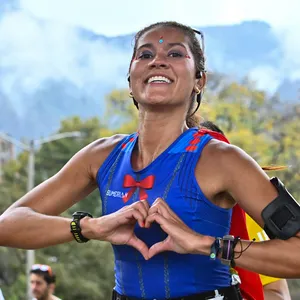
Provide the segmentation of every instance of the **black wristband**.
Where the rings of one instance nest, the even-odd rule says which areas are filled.
[[[215,240],[211,246],[210,258],[211,260],[215,260],[218,256],[222,249],[221,248],[221,238],[217,237],[216,236]]]
[[[89,241],[89,239],[88,239],[82,235],[81,230],[80,224],[80,220],[87,216],[91,218],[93,218],[94,217],[90,214],[86,212],[84,212],[78,211],[73,214],[73,219],[70,224],[70,230],[73,235],[74,239],[79,243],[85,243]]]
[[[235,237],[233,243],[233,256],[231,260],[231,266],[233,269],[236,265],[235,260],[235,251],[234,251],[236,246],[238,243],[239,241],[241,244],[241,240],[239,236],[237,237]]]

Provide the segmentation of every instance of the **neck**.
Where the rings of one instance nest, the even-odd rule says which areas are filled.
[[[39,300],[52,300],[52,297],[50,293],[47,293],[49,294],[42,296],[44,297],[39,298]]]
[[[183,112],[176,112],[176,114],[173,112],[166,113],[164,114],[156,112],[148,112],[141,110],[139,114],[139,129],[138,148],[136,152],[135,163],[134,163],[137,169],[143,169],[148,165],[154,160],[174,142],[182,133],[188,129],[184,118],[176,118],[173,116],[183,116],[186,114]]]

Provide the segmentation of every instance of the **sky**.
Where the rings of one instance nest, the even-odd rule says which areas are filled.
[[[120,49],[116,49],[101,42],[83,39],[79,35],[74,26],[82,27],[107,36],[116,36],[136,32],[145,26],[157,21],[174,20],[194,27],[235,24],[248,20],[259,20],[269,23],[280,40],[282,56],[279,70],[267,65],[260,66],[252,71],[253,78],[259,78],[260,88],[268,89],[272,92],[276,90],[283,78],[300,79],[300,23],[299,18],[300,0],[287,0],[285,6],[283,1],[257,0],[158,0],[145,1],[139,0],[111,0],[107,1],[95,0],[0,0],[0,6],[6,3],[20,2],[19,10],[14,11],[6,10],[0,17],[0,70],[6,72],[1,72],[0,91],[13,102],[18,110],[18,114],[22,115],[29,104],[24,102],[24,94],[30,99],[46,84],[49,79],[59,82],[69,81],[75,86],[74,93],[81,91],[85,94],[97,95],[100,85],[113,82],[115,89],[127,85],[126,76],[130,54]],[[40,24],[40,20],[51,20]]]
[[[154,22],[165,20],[174,20],[195,27],[237,24],[249,20],[258,20],[267,22],[281,41],[281,45],[283,65],[281,72],[288,72],[288,77],[293,80],[300,78],[300,41],[299,37],[300,27],[299,13],[300,9],[300,0],[292,0],[283,1],[275,0],[183,0],[152,0],[148,1],[136,0],[112,0],[108,1],[92,0],[20,0],[23,10],[36,17],[82,27],[107,36],[114,36],[133,33]],[[257,75],[266,75],[268,71],[264,66]],[[267,82],[273,76],[264,76]],[[275,90],[278,84],[274,84]]]
[[[267,22],[275,28],[293,31],[300,27],[299,17],[300,5],[300,0],[275,1],[267,0],[184,0],[153,0],[149,1],[133,0],[112,0],[108,1],[92,0],[21,0],[22,7],[37,17],[64,22],[75,25],[79,25],[105,35],[111,36],[125,34],[135,32],[145,25],[158,21],[165,20],[175,20],[193,26],[222,25],[239,23],[246,20],[262,20]]]

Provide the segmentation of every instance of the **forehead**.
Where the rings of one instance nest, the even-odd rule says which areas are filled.
[[[137,46],[138,47],[144,44],[149,43],[156,44],[162,38],[165,42],[170,43],[181,43],[185,44],[189,47],[189,38],[181,29],[172,27],[160,27],[149,30],[140,37],[138,41]]]
[[[31,281],[43,282],[47,283],[46,282],[44,279],[42,275],[38,275],[38,274],[31,273],[30,276]]]

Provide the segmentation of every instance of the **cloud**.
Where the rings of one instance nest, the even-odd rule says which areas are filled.
[[[26,12],[21,10],[7,13],[0,20],[0,52],[1,58],[0,62],[1,78],[0,85],[2,93],[14,103],[14,107],[18,108],[18,114],[21,115],[28,104],[23,101],[24,95],[33,95],[49,80],[69,82],[85,95],[98,92],[104,86],[111,86],[115,83],[115,87],[126,84],[126,71],[130,56],[129,50],[118,50],[113,45],[109,45],[106,40],[93,40],[85,37],[83,31],[59,22],[45,22],[32,17]]]
[[[300,78],[300,42],[297,31],[299,4],[294,0],[290,0],[289,6],[284,8],[268,0],[264,1],[252,0],[251,4],[235,0],[222,1],[216,0],[207,1],[203,3],[196,0],[191,0],[184,2],[177,0],[168,1],[154,0],[145,8],[140,1],[109,1],[101,2],[97,0],[21,0],[21,9],[17,11],[7,11],[0,19],[0,63],[1,77],[0,86],[1,90],[13,103],[19,114],[23,114],[28,103],[24,103],[24,95],[29,99],[50,80],[58,81],[68,81],[76,87],[76,92],[80,92],[84,95],[96,95],[103,86],[115,88],[127,86],[126,73],[130,56],[130,49],[126,47],[116,47],[104,39],[87,39],[77,26],[81,26],[102,34],[111,35],[133,32],[150,23],[162,20],[176,20],[194,26],[198,26],[239,23],[244,20],[255,19],[265,20],[273,26],[275,34],[281,42],[280,47],[281,55],[278,69],[268,65],[257,66],[250,71],[250,76],[254,77],[260,87],[272,91],[276,89],[282,76],[289,78],[293,80]],[[216,44],[220,54],[213,59],[215,65],[225,64],[219,41],[210,41]],[[235,67],[234,62],[228,62],[226,70],[232,71]]]
[[[21,4],[24,10],[38,17],[65,23],[84,27],[105,35],[120,35],[134,32],[151,23],[164,20],[176,20],[192,26],[199,26],[233,24],[248,20],[261,20],[270,24],[274,30],[274,32],[281,42],[280,72],[285,72],[287,77],[292,79],[299,77],[300,61],[300,39],[298,39],[299,18],[298,13],[300,9],[300,2],[297,0],[289,0],[288,6],[282,2],[275,2],[272,0],[254,0],[250,1],[229,0],[225,1],[221,0],[200,1],[196,0],[187,0],[184,2],[180,0],[151,0],[146,7],[138,0],[120,1],[122,0],[109,1],[87,0],[21,0]]]
[[[278,70],[271,66],[266,65],[262,65],[252,69],[249,74],[250,79],[254,81],[256,83],[256,87],[259,89],[266,90],[271,94],[275,93],[284,78],[283,74],[279,72],[278,71]]]

